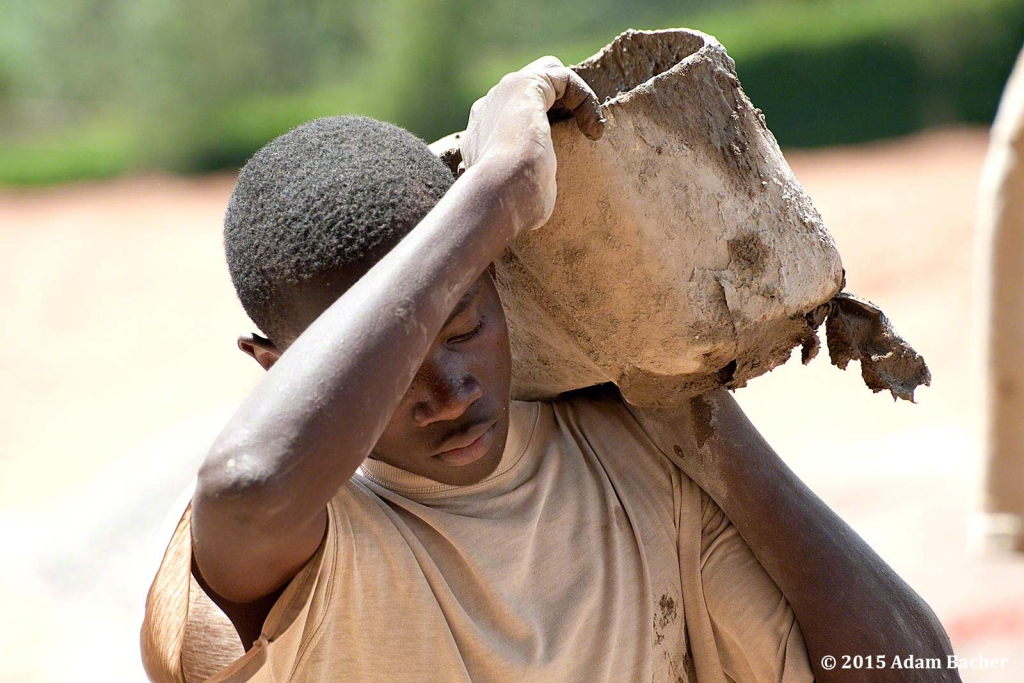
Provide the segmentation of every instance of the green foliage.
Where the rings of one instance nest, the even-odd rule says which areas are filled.
[[[852,143],[910,133],[927,126],[955,123],[990,124],[1003,87],[1024,40],[1024,3],[1020,0],[977,0],[968,3],[955,0],[865,0],[855,3],[832,1],[752,8],[741,20],[734,15],[710,15],[700,28],[716,35],[729,49],[744,87],[753,102],[764,110],[770,127],[783,145],[810,146]]]
[[[1001,88],[1024,37],[1024,0],[645,0],[592,0],[581,2],[416,0],[340,3],[330,0],[65,0],[58,3],[0,0],[0,183],[38,183],[108,175],[151,167],[193,172],[236,166],[267,140],[310,118],[344,112],[361,113],[396,122],[429,140],[464,127],[470,105],[506,72],[545,54],[556,54],[569,64],[591,55],[623,29],[692,26],[717,36],[737,62],[743,85],[783,145],[816,145],[854,142],[905,133],[930,125],[953,122],[987,123],[993,116]]]
[[[989,124],[994,116],[1003,86],[1024,41],[1024,0],[794,0],[751,4],[741,11],[717,12],[681,18],[655,19],[647,27],[658,28],[684,25],[715,35],[736,61],[738,74],[751,101],[765,112],[768,124],[782,145],[804,147],[854,143],[906,134],[930,126],[956,123]],[[478,62],[467,79],[479,93],[510,69],[536,56],[537,51],[511,50]],[[553,43],[549,50],[574,63],[597,51],[601,40]]]
[[[100,123],[89,128],[79,127],[62,134],[55,134],[41,140],[9,143],[0,146],[0,185],[40,185],[87,179],[95,179],[117,176],[132,168],[138,155],[134,149],[135,140],[124,128],[106,123]]]

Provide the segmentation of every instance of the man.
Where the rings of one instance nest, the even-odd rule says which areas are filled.
[[[151,590],[143,633],[144,661],[153,680],[215,680],[546,681],[800,681],[837,679],[827,656],[839,658],[842,680],[915,680],[914,672],[841,670],[843,655],[947,656],[949,643],[928,607],[786,469],[724,391],[699,398],[683,411],[628,409],[613,392],[594,392],[551,403],[509,403],[509,338],[488,266],[514,237],[544,224],[554,205],[556,164],[545,112],[557,102],[572,111],[583,133],[596,138],[602,125],[595,96],[576,75],[549,57],[506,77],[473,107],[463,146],[466,171],[455,183],[422,143],[394,127],[360,118],[325,119],[294,130],[259,152],[242,171],[226,216],[225,244],[233,280],[246,310],[264,333],[239,342],[269,373],[220,434],[199,474],[196,490]],[[926,680],[958,680],[955,670],[929,671]]]
[[[978,308],[982,312],[979,338],[981,389],[978,396],[984,428],[986,446],[983,482],[982,509],[974,540],[979,547],[991,552],[1024,553],[1024,434],[1021,417],[1024,406],[1024,382],[1019,355],[1024,343],[1024,326],[1021,322],[1024,298],[1021,276],[1024,259],[1024,66],[1024,52],[1021,52],[1005,87],[991,133],[991,138],[979,188],[977,231],[978,253],[985,260],[976,268]]]

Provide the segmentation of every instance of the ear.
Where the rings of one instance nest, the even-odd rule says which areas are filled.
[[[265,370],[269,370],[279,358],[281,353],[273,342],[255,333],[247,335],[243,335],[238,338],[237,343],[239,349],[256,360]]]

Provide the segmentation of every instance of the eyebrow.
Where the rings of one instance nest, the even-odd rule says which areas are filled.
[[[477,282],[460,300],[455,306],[445,322],[444,327],[447,327],[455,318],[469,307],[479,293],[481,283]]]

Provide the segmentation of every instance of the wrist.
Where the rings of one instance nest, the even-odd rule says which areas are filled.
[[[487,156],[465,172],[463,179],[472,174],[472,181],[483,186],[485,195],[491,198],[493,208],[499,213],[498,222],[508,226],[511,232],[510,239],[540,227],[547,222],[554,208],[555,194],[554,167],[549,168],[531,154],[508,154]]]

